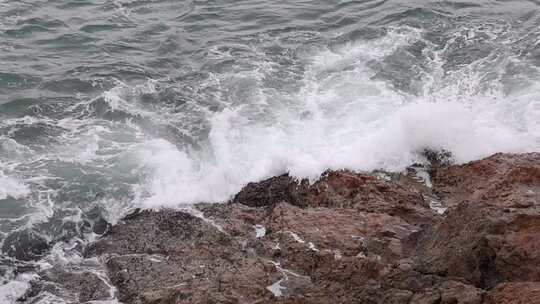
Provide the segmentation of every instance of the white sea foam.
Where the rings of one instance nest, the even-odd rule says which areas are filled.
[[[12,303],[16,303],[19,298],[24,295],[26,291],[30,288],[30,281],[37,278],[37,275],[31,274],[22,274],[3,285],[0,285],[0,303],[5,303],[7,304]]]
[[[3,175],[0,170],[0,199],[5,199],[8,197],[16,198],[16,199],[24,197],[30,193],[30,189],[23,183],[17,179],[13,177]]]
[[[266,234],[266,228],[264,226],[260,225],[255,225],[254,227],[256,235],[256,238],[261,238],[265,236]]]
[[[422,151],[429,149],[451,151],[455,161],[461,163],[484,157],[497,152],[523,152],[540,150],[540,98],[532,87],[528,93],[503,94],[499,91],[475,92],[479,79],[473,73],[454,76],[450,82],[432,81],[425,85],[433,86],[425,94],[418,96],[401,93],[381,81],[375,80],[365,61],[383,56],[396,47],[416,41],[420,37],[416,30],[407,32],[402,30],[373,42],[351,44],[337,51],[324,50],[311,56],[301,90],[296,95],[283,97],[282,103],[274,102],[270,105],[256,101],[246,105],[232,105],[209,117],[211,127],[207,147],[210,153],[190,153],[178,150],[176,146],[162,139],[150,140],[138,147],[139,161],[153,170],[144,188],[148,195],[139,204],[151,208],[203,201],[213,202],[226,200],[248,182],[287,172],[296,177],[314,180],[326,169],[347,169],[367,171],[378,169],[400,171],[415,162],[423,161]],[[443,65],[439,57],[434,55],[433,65]],[[267,113],[265,119],[260,119],[259,113]]]
[[[409,94],[396,89],[376,76],[368,62],[379,62],[398,49],[422,40],[421,30],[406,28],[391,29],[383,38],[350,43],[337,47],[307,51],[303,56],[305,68],[298,90],[283,92],[265,87],[264,80],[277,67],[261,52],[255,52],[261,59],[254,70],[209,75],[207,84],[197,82],[197,86],[212,88],[222,110],[215,112],[193,102],[185,109],[178,111],[143,104],[136,99],[142,94],[154,94],[159,90],[154,80],[134,86],[121,83],[97,97],[73,106],[70,111],[82,110],[84,115],[76,119],[68,118],[54,123],[67,130],[62,136],[62,145],[40,158],[55,159],[101,168],[141,178],[133,187],[135,195],[134,204],[103,199],[108,211],[120,215],[133,206],[147,208],[178,207],[197,202],[219,202],[229,199],[247,183],[287,172],[296,177],[314,180],[327,169],[375,170],[400,171],[415,162],[422,162],[424,149],[449,150],[457,163],[462,163],[498,152],[523,152],[540,150],[540,96],[537,85],[510,93],[503,93],[503,89],[479,90],[482,77],[475,73],[473,67],[445,74],[442,68],[445,49],[427,48],[425,58],[431,58],[430,69],[425,75],[423,93]],[[208,138],[200,143],[200,149],[189,150],[166,138],[146,133],[148,126],[139,126],[134,121],[112,122],[92,116],[94,101],[105,101],[109,111],[118,111],[146,119],[157,126],[171,126],[183,133],[190,134],[189,128],[198,129],[201,121],[209,126]],[[22,181],[0,176],[7,181],[0,184],[0,197],[28,195],[29,190]],[[8,122],[12,124],[32,124],[36,118],[24,117]],[[47,200],[43,200],[43,206],[53,206],[47,193]],[[4,145],[13,151],[13,142]],[[31,153],[19,147],[16,151]]]

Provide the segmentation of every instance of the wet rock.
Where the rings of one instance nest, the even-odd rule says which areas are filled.
[[[99,276],[95,273],[87,271],[79,271],[72,269],[69,270],[56,268],[46,270],[40,273],[40,280],[33,283],[32,288],[26,296],[31,297],[40,293],[40,291],[44,291],[67,298],[71,298],[81,303],[92,301],[106,300],[111,298],[111,287]]]
[[[513,303],[510,299],[535,304],[540,280],[540,216],[536,194],[540,161],[538,154],[508,155],[499,154],[484,160],[459,166],[451,166],[441,160],[433,166],[434,188],[416,185],[413,178],[382,179],[370,175],[345,171],[329,171],[313,184],[284,175],[248,185],[227,204],[199,204],[193,214],[166,210],[156,212],[137,211],[107,231],[101,239],[87,248],[85,256],[100,256],[106,265],[110,281],[118,288],[121,302],[130,303],[367,303],[454,304]],[[430,209],[424,197],[432,195],[431,190],[440,196],[442,204],[450,207],[443,217]]]
[[[96,254],[113,253],[118,255],[133,254],[160,254],[164,255],[177,253],[186,251],[194,248],[198,245],[204,245],[209,243],[230,244],[231,240],[227,234],[220,231],[209,223],[188,213],[169,211],[155,212],[138,210],[126,216],[120,223],[115,226],[107,233],[107,237],[91,245],[86,251],[86,255]]]
[[[32,230],[28,229],[21,230],[11,233],[4,239],[2,247],[2,253],[19,260],[26,261],[34,260],[39,258],[50,249],[50,246],[48,240]]]
[[[229,235],[210,223],[187,213],[170,211],[153,212],[141,211],[126,217],[123,222],[113,227],[107,236],[87,249],[86,255],[107,255],[106,264],[111,282],[119,289],[121,301],[128,303],[204,303],[215,302],[224,303],[250,302],[269,294],[265,287],[280,279],[279,273],[265,261],[243,249],[241,244]]]
[[[368,174],[354,173],[347,171],[328,171],[318,181],[311,185],[306,180],[299,182],[286,175],[276,177],[257,183],[250,183],[235,196],[232,202],[254,207],[271,206],[281,202],[286,202],[303,208],[308,207],[353,208],[361,211],[383,213],[391,215],[396,215],[411,223],[419,223],[432,222],[433,216],[428,204],[419,192],[405,188],[397,183],[387,181]]]
[[[107,221],[102,218],[98,218],[94,223],[92,227],[92,232],[96,234],[101,235],[105,233],[110,229],[111,225]]]
[[[285,201],[295,205],[304,204],[304,200],[300,197],[305,194],[309,186],[307,182],[301,183],[288,175],[282,175],[259,182],[247,184],[233,199],[234,203],[238,203],[253,207],[259,207],[268,206]]]
[[[99,207],[95,207],[84,213],[84,219],[80,230],[86,233],[94,233],[100,235],[104,234],[111,228],[111,224],[103,217],[106,211]],[[99,193],[95,195],[95,200],[100,198],[105,194]]]

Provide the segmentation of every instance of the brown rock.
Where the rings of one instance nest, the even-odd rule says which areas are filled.
[[[385,213],[391,215],[396,215],[413,224],[432,222],[434,217],[423,197],[419,192],[407,189],[397,183],[382,180],[370,175],[345,171],[328,171],[318,181],[311,185],[306,181],[298,182],[287,175],[276,177],[257,183],[250,183],[235,196],[233,202],[255,207],[266,206],[271,206],[284,201],[300,207],[315,207],[352,208],[368,212]]]
[[[488,293],[485,303],[488,304],[525,304],[540,303],[540,282],[522,282],[520,283],[504,283],[500,284]]]
[[[505,154],[499,153],[488,158],[472,162],[464,165],[443,167],[436,171],[433,178],[433,183],[435,191],[444,201],[447,206],[455,206],[463,201],[478,202],[485,202],[503,207],[518,208],[524,208],[534,205],[540,205],[540,153],[516,154]]]
[[[421,228],[409,224],[401,218],[381,213],[368,213],[353,209],[317,207],[317,208],[302,209],[286,203],[281,203],[275,206],[265,219],[265,224],[271,235],[267,236],[266,240],[273,239],[275,243],[292,239],[296,242],[304,244],[305,248],[314,251],[325,251],[344,256],[355,256],[372,254],[388,260],[394,260],[402,257],[402,240]]]
[[[441,297],[439,302],[442,304],[450,304],[454,303],[467,304],[481,304],[484,291],[478,288],[460,282],[452,281],[448,281],[441,284],[438,288]]]
[[[538,153],[519,155],[510,155],[498,154],[487,159],[460,166],[452,166],[437,174],[436,190],[444,194],[443,203],[451,205],[461,202],[447,212],[447,217],[441,222],[420,232],[417,237],[418,245],[415,266],[422,271],[443,276],[458,276],[464,278],[476,286],[489,289],[502,282],[509,281],[540,281],[540,205],[538,205],[538,195],[528,196],[529,191],[535,192],[540,186],[540,158]],[[525,200],[532,203],[525,205]]]
[[[119,289],[121,302],[130,303],[207,303],[212,302],[227,303],[250,302],[270,295],[265,287],[280,279],[280,274],[272,268],[264,266],[266,262],[243,250],[241,245],[226,233],[211,224],[184,212],[163,211],[157,212],[144,211],[127,216],[123,223],[113,227],[106,237],[91,246],[87,251],[86,255],[107,255],[106,264],[111,282]]]
[[[536,214],[516,213],[508,213],[498,208],[481,203],[473,204],[462,203],[456,208],[450,210],[446,219],[442,222],[421,232],[418,241],[416,266],[423,271],[445,276],[461,276],[477,286],[491,288],[500,282],[509,281],[529,281],[540,280],[540,224],[540,215]]]
[[[196,216],[181,212],[167,211],[134,213],[108,231],[102,239],[87,249],[87,256],[101,255],[105,260],[111,282],[119,288],[120,300],[129,303],[368,303],[451,304],[512,303],[511,298],[527,303],[535,303],[540,279],[540,205],[537,200],[539,156],[535,153],[520,155],[496,155],[487,159],[460,166],[449,166],[439,161],[434,172],[434,190],[450,208],[443,217],[430,210],[422,195],[431,195],[430,189],[415,186],[413,179],[396,178],[399,182],[382,180],[370,175],[343,171],[329,171],[313,184],[303,181],[298,182],[286,175],[247,185],[229,204],[201,204],[196,207],[203,213]]]
[[[297,278],[309,278],[309,284],[305,284],[299,289],[292,289],[283,281],[285,298],[274,298],[281,303],[375,303],[406,303],[415,293],[431,288],[444,281],[444,278],[431,275],[424,275],[413,270],[408,258],[407,243],[410,235],[421,229],[399,217],[381,213],[371,213],[352,208],[336,208],[324,207],[302,208],[286,203],[276,203],[269,209],[248,207],[238,204],[205,206],[202,210],[213,221],[231,227],[238,232],[236,236],[249,238],[248,246],[252,246],[258,255],[279,264],[281,269],[296,274],[288,277]],[[264,236],[255,238],[254,227],[257,223],[267,230]],[[244,226],[240,224],[245,218],[249,218],[251,226]]]
[[[357,299],[372,300],[377,303],[380,291],[374,297],[370,291],[372,283],[381,278],[388,270],[388,263],[393,263],[403,254],[401,241],[418,228],[409,224],[402,219],[384,214],[366,213],[354,209],[330,208],[321,207],[304,209],[285,203],[279,203],[262,215],[257,215],[259,222],[252,224],[258,224],[266,229],[266,234],[262,237],[257,238],[254,233],[247,231],[242,235],[251,239],[246,243],[253,248],[257,255],[277,264],[276,269],[285,274],[286,279],[280,285],[284,287],[283,294],[291,303],[328,303],[334,301],[342,303],[356,303]],[[223,216],[228,218],[229,227],[240,227],[231,223],[230,215],[244,216],[246,213],[230,210],[238,208],[245,211],[245,206],[233,204],[226,207],[224,213],[215,212],[216,206],[210,207],[211,213],[206,209],[206,215]],[[225,222],[219,218],[211,218],[216,222]]]
[[[410,301],[410,304],[436,304],[441,303],[441,296],[439,292],[437,291],[429,290],[423,291],[425,292],[414,294]]]

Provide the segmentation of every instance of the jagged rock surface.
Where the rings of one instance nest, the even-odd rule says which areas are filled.
[[[464,165],[447,167],[439,170],[434,179],[435,190],[441,193],[444,202],[451,207],[444,220],[423,230],[418,236],[418,242],[416,266],[424,272],[462,277],[476,286],[490,289],[503,282],[540,281],[540,153],[517,155],[497,154],[489,158]]]
[[[412,303],[416,304],[439,303],[539,303],[540,261],[540,153],[518,155],[498,154],[486,159],[459,166],[440,166],[433,173],[433,190],[449,208],[443,216],[431,210],[419,188],[377,178],[371,175],[341,171],[328,171],[317,183],[298,182],[286,175],[247,185],[232,201],[226,204],[199,204],[195,213],[172,211],[140,211],[128,216],[85,252],[87,256],[99,256],[104,260],[112,283],[118,288],[121,302],[130,303]]]

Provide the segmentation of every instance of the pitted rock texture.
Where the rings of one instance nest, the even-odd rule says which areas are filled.
[[[110,280],[118,289],[121,301],[125,303],[399,303],[428,304],[449,303],[538,303],[540,275],[540,215],[538,206],[540,153],[514,155],[498,154],[486,159],[459,166],[437,164],[433,171],[433,192],[439,195],[447,210],[442,216],[430,209],[421,186],[345,171],[329,171],[313,184],[284,175],[248,185],[227,204],[198,204],[193,212],[168,211],[139,211],[127,217],[86,250],[86,256],[99,256],[106,265]]]
[[[113,227],[107,236],[87,249],[86,255],[109,255],[106,264],[111,282],[120,290],[120,301],[127,303],[228,303],[236,301],[249,303],[261,298],[270,297],[265,287],[271,284],[280,277],[274,266],[244,248],[240,242],[211,224],[187,213],[170,211],[153,212],[141,211],[127,216],[123,222]]]

